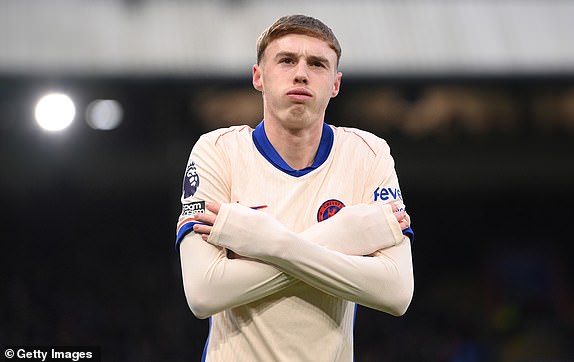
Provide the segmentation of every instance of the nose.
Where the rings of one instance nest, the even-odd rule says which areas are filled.
[[[299,83],[308,84],[308,80],[307,65],[303,62],[299,62],[297,65],[295,70],[294,81],[297,85]]]

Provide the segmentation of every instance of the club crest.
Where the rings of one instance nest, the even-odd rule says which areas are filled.
[[[323,203],[320,207],[317,214],[317,221],[320,222],[327,219],[332,216],[336,214],[339,211],[345,206],[341,201],[335,199],[331,199],[324,202]]]

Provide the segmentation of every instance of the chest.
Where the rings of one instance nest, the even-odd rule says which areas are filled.
[[[257,153],[251,157],[242,159],[241,164],[235,163],[231,168],[231,201],[258,209],[269,214],[295,232],[301,231],[337,212],[342,207],[363,202],[365,189],[365,178],[356,164],[345,162],[338,159],[336,154],[332,155],[322,166],[303,176],[297,177],[291,176],[276,168]]]

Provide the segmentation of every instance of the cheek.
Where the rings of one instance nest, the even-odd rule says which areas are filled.
[[[336,86],[332,83],[327,83],[329,84],[325,86],[323,94],[325,94],[325,96],[328,100],[336,95]]]

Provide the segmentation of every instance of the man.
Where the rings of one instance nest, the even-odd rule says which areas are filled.
[[[410,304],[413,292],[413,272],[409,238],[412,234],[388,145],[380,138],[360,130],[332,126],[323,122],[329,99],[338,95],[342,74],[337,70],[341,49],[330,28],[314,18],[298,15],[280,18],[260,36],[257,46],[258,58],[253,68],[253,85],[263,95],[264,119],[254,130],[246,125],[217,130],[202,136],[194,146],[187,166],[182,199],[183,209],[178,225],[177,243],[180,253],[185,294],[191,310],[199,318],[210,317],[210,332],[203,358],[210,361],[352,361],[355,303],[401,316]]]

